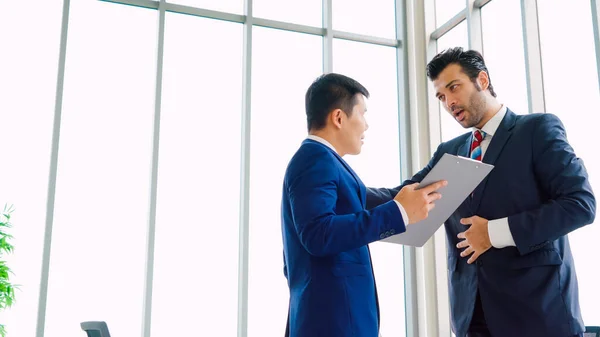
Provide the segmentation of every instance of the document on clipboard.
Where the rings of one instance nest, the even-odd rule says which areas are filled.
[[[417,189],[424,187],[440,180],[446,180],[448,184],[437,191],[442,194],[442,198],[435,202],[435,206],[429,213],[427,218],[416,223],[408,225],[405,232],[391,236],[380,241],[418,247],[422,247],[429,239],[460,205],[475,189],[492,170],[494,166],[468,158],[449,154],[444,154],[433,168],[420,183]]]

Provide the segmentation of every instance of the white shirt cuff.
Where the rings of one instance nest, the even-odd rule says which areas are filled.
[[[488,232],[490,240],[492,246],[499,249],[510,246],[516,246],[515,242],[509,227],[508,218],[500,218],[502,219],[488,220]]]
[[[394,199],[394,201],[397,205],[401,213],[402,217],[405,226],[406,228],[409,224],[409,221],[408,216],[404,208],[399,202]]]

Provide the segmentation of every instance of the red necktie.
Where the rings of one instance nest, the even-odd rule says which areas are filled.
[[[470,158],[479,161],[483,160],[482,159],[482,152],[481,143],[485,136],[485,132],[476,129],[473,133],[473,141],[471,147],[471,153]]]

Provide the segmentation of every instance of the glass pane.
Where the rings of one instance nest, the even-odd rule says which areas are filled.
[[[316,0],[288,1],[274,0],[253,0],[253,15],[257,17],[312,26],[322,27],[322,0]]]
[[[335,39],[333,43],[334,53],[334,71],[351,77],[363,84],[371,94],[367,102],[367,112],[366,116],[369,126],[361,153],[356,156],[345,156],[344,158],[352,167],[367,186],[380,187],[396,187],[401,183],[400,165],[397,70],[396,49],[394,48]],[[380,329],[382,336],[405,336],[405,318],[403,254],[401,245],[381,242],[377,242],[370,245],[380,307],[381,323]]]
[[[165,40],[157,213],[152,322],[152,337],[186,336],[190,334],[190,322],[195,322],[194,334],[209,336],[235,336],[237,329],[237,301],[240,157],[242,49],[242,25],[179,14],[167,13],[165,24]]]
[[[248,337],[279,337],[284,335],[289,299],[289,290],[283,272],[283,253],[280,212],[282,183],[286,167],[290,159],[307,135],[306,116],[304,108],[304,95],[309,86],[322,72],[322,38],[314,36],[265,28],[256,27],[253,34],[252,107],[252,119],[250,191],[249,292]]]
[[[45,336],[81,337],[79,323],[88,320],[106,320],[114,336],[132,336],[141,334],[144,275],[150,171],[152,122],[154,109],[155,57],[156,49],[157,11],[91,0],[71,2],[71,6],[57,185],[49,284]]]
[[[244,14],[244,0],[217,0],[219,1],[211,0],[170,0],[169,3],[179,4],[189,6],[223,12],[238,14]]]
[[[335,30],[394,39],[396,38],[395,25],[395,2],[392,0],[370,0],[369,2],[358,0],[332,0],[333,28]]]
[[[440,52],[453,47],[461,47],[466,50],[468,49],[468,37],[466,20],[464,21],[437,40],[437,50]],[[456,137],[468,131],[461,126],[443,107],[440,102],[439,105],[442,141],[447,141]]]
[[[435,0],[436,28],[441,26],[461,11],[466,8],[466,0]]]
[[[565,126],[569,141],[578,156],[583,159],[589,174],[593,189],[597,196],[600,189],[600,162],[596,143],[592,140],[597,132],[597,123],[590,123],[596,112],[594,108],[600,106],[600,97],[598,84],[596,60],[594,45],[590,3],[586,0],[575,0],[570,2],[552,1],[539,1],[538,5],[545,97],[547,112],[555,114],[560,117]],[[600,307],[597,302],[600,297],[600,275],[596,272],[598,264],[596,252],[600,235],[600,225],[592,224],[569,234],[571,248],[573,252],[578,277],[580,305],[584,321],[587,325],[600,325]],[[570,57],[565,59],[565,52],[570,53]],[[567,36],[573,38],[557,38]]]
[[[0,312],[0,323],[5,325],[9,336],[35,336],[45,222],[45,218],[51,143],[55,102],[62,8],[62,0],[40,1],[3,1],[0,13],[0,43],[2,50],[0,57],[0,143],[2,158],[0,169],[0,211],[8,204],[13,204],[16,209],[12,216],[13,227],[7,231],[14,237],[10,242],[16,247],[12,254],[2,254],[2,258],[14,273],[10,278],[11,283],[19,285],[14,305]]]
[[[505,104],[514,112],[520,114],[528,114],[528,102],[522,27],[520,0],[504,0],[500,1],[492,1],[482,8],[482,23],[484,56],[492,84],[500,102]],[[512,22],[508,25],[504,23]]]

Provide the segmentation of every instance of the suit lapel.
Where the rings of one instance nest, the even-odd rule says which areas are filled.
[[[366,204],[366,188],[364,184],[346,161],[336,153],[334,152],[335,155],[342,164],[350,173],[354,178],[358,186],[358,190],[360,199],[363,206],[364,208]]]
[[[311,142],[319,144],[319,145],[327,147],[327,149],[333,153],[338,160],[354,178],[357,184],[358,188],[357,193],[358,191],[361,202],[364,208],[366,205],[366,188],[364,184],[353,170],[346,161],[330,148],[323,144],[319,142],[309,139],[308,139],[303,142]]]
[[[465,138],[467,139],[459,146],[457,153],[458,156],[466,157],[468,158],[470,154],[470,146],[473,137],[471,133],[471,136]]]
[[[492,139],[486,152],[482,159],[483,163],[494,165],[506,143],[512,134],[512,129],[516,122],[516,115],[508,109],[504,117]],[[473,198],[471,204],[471,208],[476,211],[478,208],[489,177],[489,174],[477,187],[474,192]]]

